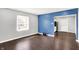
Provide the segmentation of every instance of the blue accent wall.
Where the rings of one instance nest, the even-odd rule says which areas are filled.
[[[54,25],[52,24],[50,24],[54,22],[53,18],[52,20],[53,16],[52,18],[51,14],[46,14],[44,15],[39,15],[38,18],[39,19],[38,22],[38,31],[42,33],[44,33],[53,34],[54,28],[53,29]]]
[[[38,32],[42,33],[53,34],[54,34],[54,17],[57,16],[62,16],[66,15],[77,14],[77,36],[78,34],[78,9],[76,8],[74,9],[66,10],[58,12],[50,13],[46,14],[38,15]]]

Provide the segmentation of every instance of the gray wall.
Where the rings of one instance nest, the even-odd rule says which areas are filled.
[[[26,36],[37,33],[38,31],[38,16],[28,13],[26,13],[22,12],[9,9],[5,8],[1,8],[0,11],[0,41],[3,41],[15,38],[19,37]],[[22,15],[31,17],[30,18],[30,22],[29,20],[30,24],[30,29],[28,31],[24,31],[18,32],[16,30],[16,25],[17,15]]]

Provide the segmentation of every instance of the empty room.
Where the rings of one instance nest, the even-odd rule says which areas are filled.
[[[78,18],[78,16],[79,18],[78,13],[79,15],[78,10],[79,12],[78,8],[0,8],[0,50],[78,50],[79,48],[79,27],[78,29],[79,23],[77,22],[79,22]]]

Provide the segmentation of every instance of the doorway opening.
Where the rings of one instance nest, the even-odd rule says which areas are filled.
[[[68,15],[64,16],[55,16],[54,19],[54,32],[63,32],[74,33],[76,36],[77,38],[77,34],[76,30],[77,32],[76,28],[77,24],[76,26],[76,14],[72,15]]]

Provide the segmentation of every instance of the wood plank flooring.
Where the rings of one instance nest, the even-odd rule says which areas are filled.
[[[22,38],[7,42],[3,43],[0,44],[0,50],[78,50],[78,43],[76,41],[76,37],[74,33],[62,32],[56,32],[55,35],[55,37],[50,37],[36,34],[36,35],[31,36]]]

